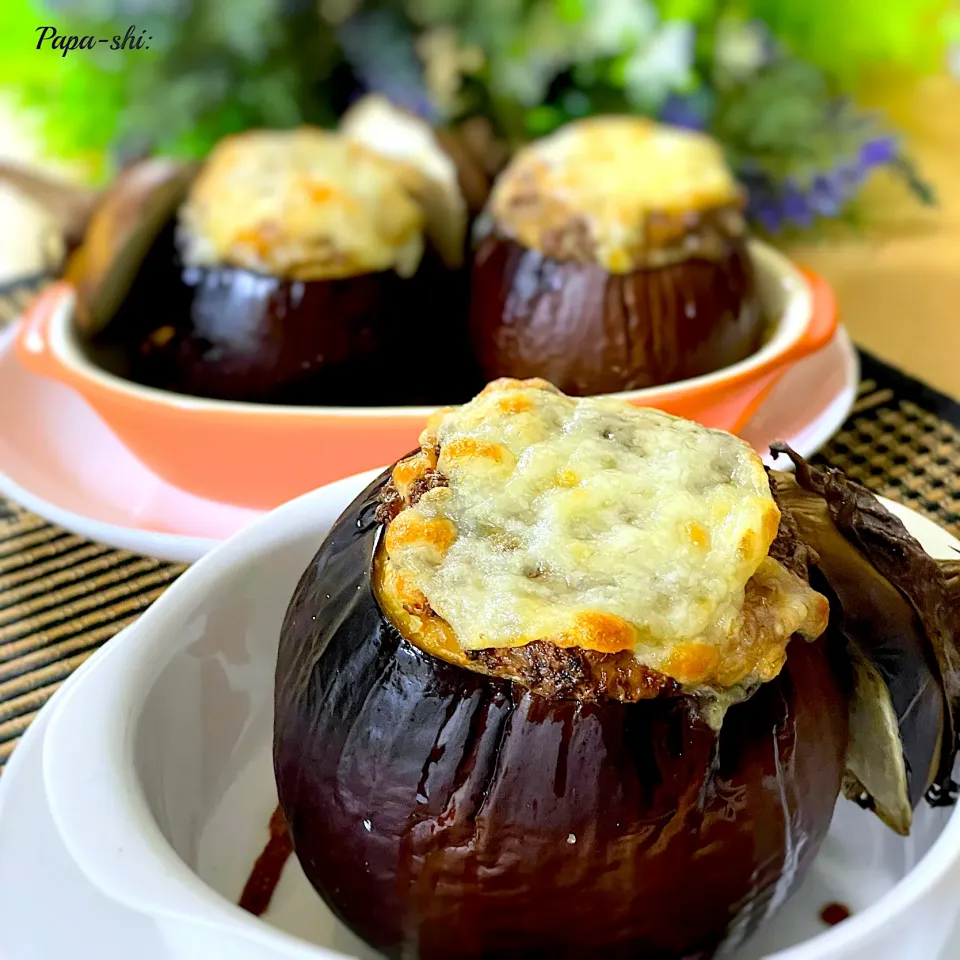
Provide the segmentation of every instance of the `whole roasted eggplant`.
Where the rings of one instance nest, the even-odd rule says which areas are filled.
[[[570,394],[579,396],[643,388],[708,373],[744,359],[759,348],[766,328],[746,240],[741,194],[716,145],[704,136],[662,127],[638,117],[604,117],[575,122],[520,151],[496,180],[485,216],[478,225],[472,274],[471,341],[485,377],[543,377]]]
[[[466,212],[452,165],[423,123],[381,112],[363,112],[344,133],[305,128],[292,131],[252,131],[222,140],[189,182],[178,180],[179,194],[168,188],[156,203],[150,231],[139,231],[150,243],[124,248],[136,255],[114,256],[110,285],[100,284],[98,323],[81,325],[93,356],[115,371],[147,385],[176,392],[219,399],[277,403],[353,405],[437,402],[465,396],[464,369],[470,366],[465,325],[467,279],[462,269]],[[81,287],[88,258],[78,257],[74,272]],[[412,125],[413,148],[395,135]],[[395,155],[368,145],[385,139]],[[422,366],[431,369],[431,377],[410,375]]]
[[[408,457],[371,484],[343,513],[300,581],[282,628],[276,678],[274,762],[279,795],[299,860],[312,884],[345,924],[387,956],[432,958],[641,956],[662,960],[700,960],[741,942],[784,903],[817,853],[842,789],[903,834],[920,799],[953,802],[956,603],[940,568],[870,494],[798,461],[797,475],[770,472],[770,487],[781,517],[768,557],[831,597],[829,627],[812,643],[794,635],[778,674],[741,690],[719,723],[710,722],[699,690],[640,668],[629,657],[535,642],[516,650],[460,650],[442,618],[416,602],[398,604],[384,585],[390,526],[406,507],[447,481],[436,465],[434,438],[427,436],[421,454],[435,465],[425,473]],[[503,402],[511,415],[523,407],[509,392]]]
[[[317,281],[289,280],[230,266],[196,268],[184,266],[175,251],[167,247],[172,278],[167,299],[158,301],[147,286],[155,272],[148,267],[143,274],[144,283],[126,301],[116,328],[135,333],[135,346],[127,352],[130,376],[138,382],[183,394],[227,400],[305,405],[381,405],[433,403],[464,396],[452,373],[466,351],[465,341],[450,329],[450,349],[458,361],[444,367],[436,356],[437,379],[410,377],[416,339],[423,332],[427,344],[438,342],[446,319],[423,305],[458,303],[463,293],[457,278],[431,253],[425,256],[414,277],[404,278],[391,271]],[[422,319],[422,327],[405,323],[402,317]]]
[[[784,673],[747,702],[731,708],[719,735],[694,714],[688,701],[671,697],[630,704],[543,697],[518,684],[455,666],[408,643],[384,615],[373,593],[371,574],[380,526],[374,518],[387,473],[368,488],[342,515],[301,581],[283,626],[276,687],[275,768],[281,801],[298,857],[311,883],[345,924],[387,956],[433,958],[527,957],[706,958],[722,943],[743,940],[784,901],[809,866],[827,832],[843,774],[847,734],[845,671],[825,643],[792,645]]]

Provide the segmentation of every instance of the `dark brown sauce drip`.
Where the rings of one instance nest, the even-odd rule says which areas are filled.
[[[830,903],[823,907],[819,915],[822,922],[828,926],[834,926],[849,918],[851,914],[851,910],[844,905],[839,903]]]
[[[279,805],[272,815],[269,824],[269,840],[254,864],[239,901],[239,907],[256,916],[262,916],[268,908],[284,867],[293,850],[293,847],[282,810]]]

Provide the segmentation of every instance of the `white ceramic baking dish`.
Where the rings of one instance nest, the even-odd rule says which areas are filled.
[[[289,861],[269,912],[260,920],[235,906],[249,870],[267,837],[267,823],[276,803],[270,753],[274,661],[281,618],[297,581],[335,517],[374,474],[337,482],[283,506],[219,547],[192,567],[132,626],[108,644],[63,698],[50,722],[44,747],[44,777],[52,814],[68,850],[87,877],[108,897],[155,920],[175,960],[318,960],[337,956],[372,957],[334,918],[309,887],[295,860]],[[941,953],[960,909],[960,812],[922,807],[909,840],[898,838],[871,816],[841,800],[829,837],[808,879],[773,922],[736,956],[737,960],[933,960]],[[932,555],[953,556],[960,543],[917,514],[891,504]],[[829,901],[841,901],[853,910],[851,918],[830,929],[818,919],[819,910]]]

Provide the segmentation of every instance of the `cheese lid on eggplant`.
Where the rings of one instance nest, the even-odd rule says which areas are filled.
[[[423,253],[424,211],[410,193],[410,170],[340,134],[306,126],[290,130],[255,130],[224,138],[214,148],[179,211],[178,241],[185,264],[201,267],[233,266],[292,280],[325,280],[389,270],[408,277],[416,270]]]
[[[405,506],[388,525],[383,544],[393,583],[422,598],[451,628],[462,651],[522,646],[535,641],[608,653],[630,652],[645,666],[697,692],[747,687],[775,678],[785,662],[787,643],[795,632],[813,639],[825,630],[829,609],[826,599],[768,555],[781,518],[760,459],[748,444],[729,434],[612,398],[571,398],[542,381],[501,380],[491,384],[468,404],[435,413],[421,439],[421,453],[396,465],[392,481]]]
[[[593,117],[573,122],[520,150],[495,182],[488,209],[498,229],[529,248],[556,259],[596,263],[617,274],[648,264],[651,254],[674,243],[697,244],[697,220],[712,213],[720,219],[723,230],[736,234],[743,231],[741,190],[726,163],[720,144],[703,133],[664,125],[642,117],[614,115]]]

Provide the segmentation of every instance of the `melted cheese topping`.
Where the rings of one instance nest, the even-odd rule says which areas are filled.
[[[570,399],[543,381],[495,381],[468,405],[438,412],[421,438],[422,452],[394,469],[394,485],[407,501],[417,482],[436,469],[448,483],[428,490],[389,524],[384,541],[392,582],[403,585],[401,603],[412,613],[425,603],[449,625],[461,650],[519,646],[537,640],[607,652],[630,650],[646,666],[676,680],[688,689],[733,687],[771,680],[782,668],[788,641],[795,631],[815,638],[827,626],[827,601],[766,554],[778,530],[779,515],[759,456],[742,440],[663,413],[608,398]]]
[[[423,252],[424,212],[410,194],[413,169],[379,155],[348,138],[316,128],[306,127],[287,131],[251,131],[223,139],[211,153],[179,214],[178,240],[185,263],[194,266],[230,265],[288,279],[309,280],[338,278],[393,269],[405,277],[415,272]]]
[[[613,272],[626,272],[636,267],[652,241],[648,219],[652,215],[676,219],[675,229],[666,232],[675,240],[686,231],[685,218],[697,213],[724,207],[740,207],[742,193],[726,164],[719,144],[706,135],[632,116],[601,116],[571,123],[520,151],[499,177],[491,195],[490,210],[499,228],[527,247],[560,259],[591,259]]]

